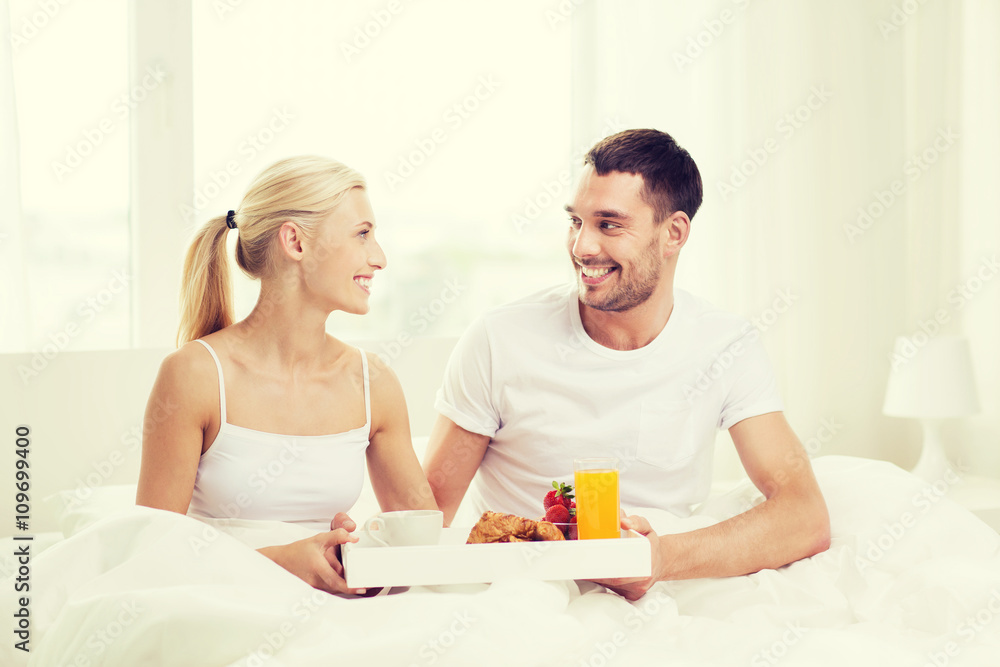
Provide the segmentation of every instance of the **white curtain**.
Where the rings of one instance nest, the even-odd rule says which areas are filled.
[[[992,277],[974,296],[970,292],[986,269],[984,259],[1000,260],[1000,89],[1000,4],[992,0],[966,0],[961,4],[962,84],[959,89],[960,119],[966,139],[960,154],[961,168],[957,192],[957,207],[944,218],[943,224],[960,238],[959,279],[972,299],[964,302],[961,317],[962,331],[969,336],[976,365],[982,412],[978,417],[961,422],[953,438],[960,443],[958,453],[966,458],[972,468],[1000,476],[1000,322],[1000,275],[994,265]]]
[[[29,323],[24,272],[21,223],[18,133],[13,80],[10,13],[7,0],[0,0],[0,273],[0,342],[0,352],[20,352],[26,348],[26,335]]]
[[[894,337],[913,334],[944,309],[942,331],[969,335],[977,365],[984,412],[951,433],[957,451],[971,466],[1000,474],[1000,383],[1000,351],[1000,274],[961,308],[948,295],[1000,248],[998,214],[1000,83],[1000,8],[988,0],[947,3],[853,0],[837,3],[715,1],[595,0],[581,5],[574,14],[574,142],[591,137],[606,118],[618,116],[626,127],[655,127],[671,134],[695,157],[703,176],[706,197],[680,261],[676,286],[703,295],[722,307],[759,320],[763,338],[778,372],[789,419],[804,442],[811,439],[815,453],[841,453],[885,458],[907,467],[917,459],[920,435],[915,423],[880,415]]]

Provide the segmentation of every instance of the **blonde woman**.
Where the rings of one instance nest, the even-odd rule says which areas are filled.
[[[397,377],[376,358],[325,333],[325,323],[332,310],[366,314],[373,275],[387,264],[385,256],[374,236],[375,222],[361,174],[333,160],[307,156],[282,160],[258,175],[237,209],[209,221],[196,235],[184,263],[179,349],[163,361],[147,405],[147,417],[155,406],[170,406],[168,419],[146,419],[136,504],[199,516],[329,523],[331,529],[299,542],[262,548],[258,551],[314,587],[334,593],[348,593],[337,552],[356,526],[346,513],[360,495],[366,462],[374,491],[382,510],[437,508],[412,446],[404,398]],[[234,324],[225,244],[229,233],[237,234],[235,256],[242,271],[261,282],[259,299],[248,317]]]

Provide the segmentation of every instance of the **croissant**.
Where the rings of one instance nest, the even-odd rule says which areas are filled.
[[[552,523],[544,521],[535,521],[514,515],[488,511],[483,514],[470,533],[466,544],[515,542],[532,541],[556,541],[565,539],[561,530]]]

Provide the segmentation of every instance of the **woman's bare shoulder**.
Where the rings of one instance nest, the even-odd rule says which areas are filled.
[[[165,357],[160,367],[175,373],[181,373],[189,375],[198,375],[215,370],[215,364],[208,350],[202,344],[195,341],[190,341]]]
[[[402,390],[399,380],[389,364],[380,354],[341,341],[328,334],[332,357],[346,360],[346,367],[360,370],[355,361],[358,355],[363,354],[367,362],[370,389],[374,404],[383,400],[397,400],[402,397]]]
[[[406,405],[404,395],[400,381],[389,363],[379,354],[365,350],[364,353],[368,359],[369,377],[373,413],[382,413],[383,406],[389,414],[400,413],[405,414]]]
[[[178,447],[186,449],[187,438],[177,434],[187,433],[189,429],[202,429],[210,422],[219,402],[218,382],[214,363],[208,351],[200,343],[190,342],[166,356],[161,363],[157,376],[148,398],[144,426],[144,450],[172,451]],[[191,440],[200,450],[201,440],[197,435],[197,430],[191,430]]]
[[[206,348],[198,342],[190,341],[166,356],[161,363],[156,382],[160,389],[172,394],[183,394],[191,398],[200,398],[202,394],[213,395],[217,392],[217,372],[214,361]]]

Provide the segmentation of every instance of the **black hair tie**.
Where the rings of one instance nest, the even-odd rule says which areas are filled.
[[[228,228],[233,229],[237,228],[234,217],[236,212],[233,210],[229,210],[227,214],[226,221]]]

